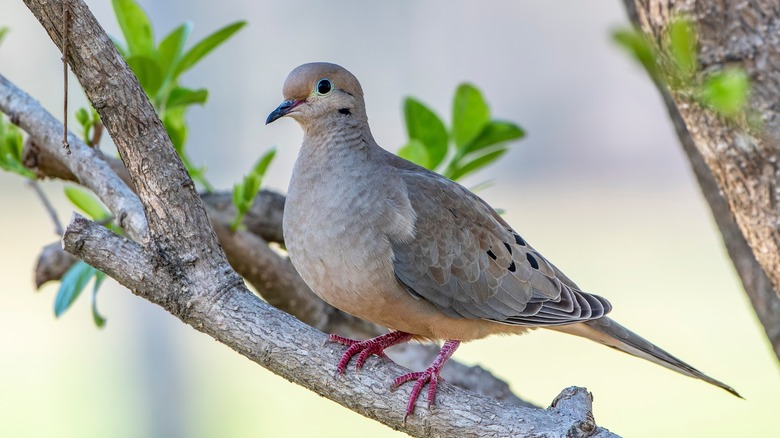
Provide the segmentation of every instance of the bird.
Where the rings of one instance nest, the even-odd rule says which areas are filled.
[[[353,357],[359,370],[371,355],[385,357],[384,349],[406,341],[444,342],[436,358],[426,370],[401,375],[390,384],[394,388],[414,380],[403,420],[412,414],[423,388],[428,384],[428,405],[433,405],[441,369],[461,343],[497,334],[520,334],[536,328],[549,329],[586,338],[709,383],[740,397],[733,388],[708,376],[609,318],[611,303],[601,296],[585,292],[536,250],[487,203],[462,185],[395,155],[379,146],[370,132],[362,87],[356,77],[343,67],[326,61],[299,65],[288,76],[283,85],[283,102],[267,116],[266,125],[284,117],[293,118],[303,130],[303,139],[289,183],[283,218],[283,239],[292,264],[312,291],[329,304],[354,316],[388,328],[389,332],[368,340],[354,340],[333,334],[328,340],[348,346],[335,368],[342,375]]]

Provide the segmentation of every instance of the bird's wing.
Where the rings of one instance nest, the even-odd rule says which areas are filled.
[[[411,205],[416,215],[414,239],[391,240],[395,275],[410,293],[430,302],[449,316],[473,319],[485,319],[508,324],[528,326],[552,326],[600,318],[611,310],[609,302],[601,297],[583,292],[570,280],[536,251],[499,216],[490,206],[465,188],[437,174],[406,166],[398,171],[406,187]]]

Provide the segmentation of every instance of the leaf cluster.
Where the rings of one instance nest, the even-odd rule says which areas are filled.
[[[511,122],[492,119],[489,108],[481,92],[472,84],[464,83],[457,86],[452,107],[452,127],[448,130],[443,121],[430,109],[421,102],[411,97],[405,99],[403,107],[409,142],[399,150],[398,155],[431,170],[440,170],[441,174],[453,180],[457,180],[498,160],[508,149],[508,142],[519,140],[526,135],[523,129]]]
[[[246,25],[246,21],[236,21],[212,33],[185,50],[194,25],[188,22],[181,24],[164,37],[159,44],[155,43],[154,31],[149,17],[135,0],[112,0],[116,17],[125,40],[125,44],[115,39],[114,44],[136,76],[151,101],[164,125],[175,148],[179,154],[193,179],[198,182],[208,191],[213,191],[212,186],[205,177],[205,167],[195,166],[184,150],[188,136],[188,127],[186,121],[186,112],[190,106],[205,104],[208,98],[208,90],[204,88],[191,89],[180,84],[181,75],[194,67],[208,54],[225,42]]]
[[[613,39],[636,59],[656,82],[667,86],[672,92],[689,98],[731,120],[744,116],[750,93],[750,82],[747,73],[740,67],[728,67],[717,71],[704,73],[700,71],[698,57],[698,32],[694,23],[686,17],[677,17],[671,21],[662,36],[659,43],[638,29],[619,29],[613,33]]]
[[[99,327],[104,327],[105,319],[97,310],[97,292],[105,279],[106,274],[78,259],[66,272],[61,279],[54,305],[54,312],[56,317],[60,317],[75,301],[90,282],[94,279],[91,298],[91,309],[94,323]],[[70,186],[65,188],[65,194],[70,202],[95,221],[104,222],[114,232],[121,234],[121,229],[115,224],[111,222],[112,216],[99,200],[87,191]]]

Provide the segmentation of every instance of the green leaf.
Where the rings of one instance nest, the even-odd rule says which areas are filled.
[[[86,127],[89,124],[90,120],[90,115],[87,109],[83,107],[81,107],[76,111],[75,116],[75,117],[78,122],[82,127]]]
[[[174,70],[173,79],[177,78],[180,74],[189,69],[193,66],[205,56],[228,39],[239,30],[246,25],[246,21],[239,21],[228,25],[206,37],[190,49],[181,59],[177,64]]]
[[[488,122],[490,118],[490,111],[481,93],[477,88],[470,84],[464,83],[457,88],[453,104],[452,134],[456,145],[459,149],[463,147],[473,140],[482,130]]]
[[[738,68],[727,69],[711,74],[705,80],[701,92],[703,103],[711,107],[718,112],[726,116],[733,116],[741,112],[747,104],[750,90],[750,81],[745,71]]]
[[[240,212],[244,209],[244,198],[245,200],[244,190],[245,186],[242,181],[241,183],[235,183],[233,187],[232,197],[233,199],[233,203],[237,210]]]
[[[100,221],[107,219],[111,215],[96,198],[91,194],[79,188],[71,186],[67,186],[64,190],[67,198],[78,208],[93,220]]]
[[[133,0],[112,0],[113,5],[116,17],[125,39],[128,47],[128,51],[131,56],[142,55],[151,56],[155,54],[155,49],[153,31],[151,24],[147,15],[139,5]]]
[[[235,231],[241,223],[244,215],[249,211],[260,188],[265,174],[276,153],[276,148],[272,148],[260,158],[253,167],[249,174],[244,177],[241,183],[236,183],[233,188],[233,203],[237,211],[236,215],[230,225],[231,229]]]
[[[96,326],[100,328],[104,327],[106,320],[98,311],[97,306],[97,293],[99,289],[106,277],[106,274],[101,271],[96,270],[92,294],[92,303],[91,307],[93,320]]]
[[[612,36],[614,41],[629,52],[644,68],[653,79],[659,79],[658,59],[657,50],[655,46],[646,35],[637,29],[632,28],[630,29],[619,29],[613,32]]]
[[[450,175],[444,175],[453,180],[457,180],[464,177],[464,176],[488,165],[500,158],[503,154],[507,152],[507,148],[505,147],[485,154],[465,164],[454,169]]]
[[[422,103],[408,96],[404,102],[404,115],[410,143],[398,153],[413,153],[415,158],[425,160],[426,165],[411,159],[409,160],[430,169],[436,168],[446,156],[449,139],[445,126],[439,117]],[[425,150],[425,156],[421,154],[419,150],[420,144]],[[416,140],[415,146],[410,146]]]
[[[187,131],[188,131],[185,118],[185,111],[186,107],[179,107],[167,110],[166,110],[162,117],[163,123],[176,150],[180,156],[183,154],[184,148],[187,138]]]
[[[172,90],[166,103],[166,108],[172,108],[197,104],[204,105],[208,97],[208,90],[204,89],[200,89],[194,90],[182,87],[177,87]]]
[[[161,42],[158,49],[160,65],[164,77],[172,79],[174,75],[173,67],[180,58],[187,40],[192,30],[193,26],[191,22],[186,22],[179,26],[166,36]]]
[[[398,156],[433,171],[434,166],[431,165],[431,159],[429,153],[429,149],[427,149],[423,143],[415,139],[411,139],[408,143],[399,150],[397,154]]]
[[[669,49],[672,59],[684,78],[690,78],[697,69],[696,32],[693,24],[690,20],[683,18],[679,18],[673,20],[670,24],[667,31],[669,42]]]
[[[0,43],[1,45],[5,37],[8,33],[10,29],[6,26],[2,26],[4,27],[0,27]]]
[[[253,168],[252,174],[257,175],[262,179],[275,156],[277,151],[275,147],[273,147],[262,156],[257,162]],[[256,193],[252,195],[253,197]]]
[[[56,317],[60,316],[68,309],[83,290],[98,270],[80,260],[72,265],[61,279],[61,284],[54,303],[54,312]]]
[[[162,83],[163,79],[162,71],[158,62],[149,56],[141,55],[133,55],[126,59],[126,61],[133,71],[144,89],[148,95],[153,96],[157,93]]]
[[[21,129],[7,121],[0,115],[0,169],[15,173],[30,179],[35,178],[35,174],[24,166],[22,162],[23,140]]]
[[[462,156],[468,153],[478,151],[487,147],[500,143],[515,140],[519,140],[525,136],[524,130],[515,124],[510,122],[493,120],[486,125],[477,137],[461,149]]]

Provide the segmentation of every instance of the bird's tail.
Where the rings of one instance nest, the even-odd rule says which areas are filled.
[[[708,376],[670,354],[607,317],[597,319],[575,324],[552,327],[548,327],[551,329],[583,337],[603,344],[634,356],[642,358],[685,375],[699,379],[721,388],[738,397],[742,398],[733,388],[719,381]]]

